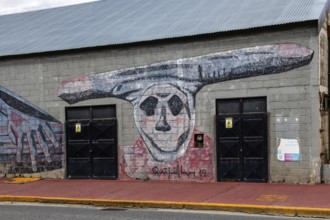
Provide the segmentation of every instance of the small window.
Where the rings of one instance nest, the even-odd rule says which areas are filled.
[[[218,114],[239,114],[240,112],[240,100],[238,99],[226,99],[224,100],[219,100],[217,103],[217,108]]]
[[[66,119],[67,121],[74,120],[86,120],[99,119],[103,119],[116,118],[116,106],[114,105],[110,105],[106,106],[99,106],[79,107],[72,107],[66,108]]]
[[[259,113],[265,113],[267,112],[266,97],[258,97],[254,98],[250,98],[234,99],[229,99],[217,100],[217,115],[236,114]]]
[[[115,118],[116,116],[116,108],[113,106],[95,106],[97,107],[92,107],[92,118],[94,119],[111,118]]]
[[[88,107],[83,107],[81,108],[70,108],[66,109],[66,116],[67,120],[79,120],[90,119],[90,108]]]
[[[266,99],[264,98],[251,98],[249,99],[243,99],[243,113],[257,113],[266,112]]]

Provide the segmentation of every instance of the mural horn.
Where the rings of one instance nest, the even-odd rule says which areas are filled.
[[[296,44],[286,43],[288,44],[276,44],[263,46],[259,46],[210,54],[202,56],[187,58],[156,63],[149,65],[83,76],[72,78],[61,83],[58,90],[58,94],[62,99],[71,104],[90,99],[109,97],[115,97],[124,99],[130,101],[134,106],[139,98],[149,86],[167,83],[177,87],[188,92],[193,96],[204,86],[215,83],[220,82],[256,76],[279,73],[283,72],[306,65],[310,62],[313,56],[313,51],[303,46]]]

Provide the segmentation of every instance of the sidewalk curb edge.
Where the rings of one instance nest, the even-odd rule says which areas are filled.
[[[293,207],[279,206],[269,206],[257,205],[237,204],[215,203],[209,203],[203,202],[199,203],[195,202],[181,202],[159,201],[137,200],[132,200],[86,199],[69,198],[59,197],[51,197],[29,196],[16,196],[0,195],[0,201],[7,202],[30,202],[45,203],[68,204],[72,204],[87,205],[111,207],[130,208],[153,208],[176,209],[203,210],[225,211],[234,212],[241,212],[253,214],[259,214],[280,215],[287,216],[310,217],[317,217],[321,218],[330,217],[330,209],[324,208]]]

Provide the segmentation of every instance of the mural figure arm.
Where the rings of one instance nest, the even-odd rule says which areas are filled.
[[[291,70],[308,64],[312,59],[313,55],[313,51],[301,45],[287,43],[289,44],[278,44],[254,47],[234,50],[210,54],[202,56],[161,62],[145,66],[112,71],[89,75],[76,77],[62,82],[59,87],[58,94],[62,99],[71,104],[81,101],[91,99],[109,97],[115,97],[125,99],[135,104],[136,99],[148,88],[148,85],[156,84],[162,82],[170,84],[187,91],[194,95],[204,86],[214,83],[256,76],[279,73]]]
[[[16,94],[0,86],[0,108],[1,112],[7,119],[7,132],[13,144],[17,146],[16,155],[16,162],[21,165],[22,161],[22,157],[24,146],[28,147],[30,154],[32,170],[36,172],[38,168],[37,163],[37,149],[39,145],[43,151],[45,158],[48,163],[52,162],[52,160],[49,149],[50,145],[53,145],[57,149],[60,145],[54,132],[50,124],[56,124],[60,125],[61,123],[44,111]]]

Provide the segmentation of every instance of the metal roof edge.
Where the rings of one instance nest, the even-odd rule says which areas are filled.
[[[330,1],[328,0],[326,0],[326,2],[323,8],[321,13],[320,14],[318,21],[318,31],[320,31],[322,27],[328,16],[328,15],[330,8]]]
[[[255,27],[238,29],[232,30],[213,32],[196,34],[194,35],[188,35],[171,37],[154,39],[144,40],[131,42],[119,43],[99,45],[75,48],[71,48],[60,50],[51,50],[35,52],[27,53],[21,53],[4,55],[0,55],[0,59],[6,58],[23,57],[31,56],[36,55],[50,54],[59,53],[64,53],[72,51],[83,50],[90,50],[98,48],[104,48],[113,46],[120,47],[118,46],[136,45],[146,43],[165,41],[169,40],[194,38],[197,37],[209,36],[219,34],[225,34],[230,33],[232,34],[236,32],[247,31],[260,30],[270,28],[272,27],[291,26],[295,24],[311,24],[314,22],[319,23],[320,20],[314,19],[309,19],[309,20],[294,22],[279,24],[270,25]]]

